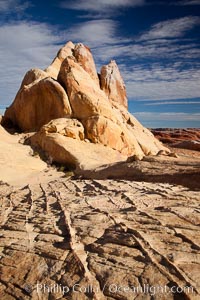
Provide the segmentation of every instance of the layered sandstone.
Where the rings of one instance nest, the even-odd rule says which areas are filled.
[[[101,180],[68,180],[62,178],[49,182],[34,185],[30,184],[17,189],[0,182],[1,204],[0,208],[1,240],[1,255],[0,264],[1,278],[0,297],[5,300],[26,299],[38,300],[57,299],[83,300],[96,299],[106,300],[122,299],[126,300],[139,299],[148,300],[153,299],[172,300],[176,299],[187,300],[198,300],[200,296],[200,284],[199,261],[200,238],[198,204],[199,206],[199,192],[189,190],[184,187],[168,184],[127,181]]]

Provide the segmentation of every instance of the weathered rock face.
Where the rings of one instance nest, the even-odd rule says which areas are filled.
[[[70,40],[66,45],[59,50],[57,55],[54,59],[50,66],[47,68],[45,70],[48,75],[49,76],[55,79],[57,79],[58,74],[62,63],[65,58],[73,55],[73,50],[75,46]]]
[[[80,43],[76,45],[74,49],[74,55],[77,61],[82,67],[91,77],[97,84],[99,87],[99,81],[94,60],[89,48]]]
[[[29,131],[38,130],[42,125],[47,123],[51,120],[60,117],[67,117],[71,115],[71,108],[69,103],[67,94],[61,85],[56,81],[49,77],[43,79],[34,81],[28,85],[24,85],[19,91],[13,103],[10,108],[6,110],[5,115],[5,120],[4,124],[10,120],[14,125],[19,127],[23,131]]]
[[[28,85],[33,83],[33,82],[42,80],[43,79],[48,77],[48,75],[45,71],[38,69],[32,69],[30,70],[26,73],[24,78],[21,84],[20,90],[21,89],[26,85],[27,87]]]
[[[64,136],[72,138],[79,140],[84,140],[84,128],[82,124],[77,120],[75,119],[61,118],[59,119],[55,119],[50,122],[42,127],[40,131],[42,133],[58,133]]]
[[[62,164],[67,164],[70,168],[84,170],[91,170],[103,165],[107,164],[126,160],[126,156],[124,156],[119,152],[108,147],[101,145],[95,144],[83,139],[84,137],[83,128],[80,123],[75,120],[71,120],[71,124],[68,124],[65,119],[61,119],[57,120],[54,120],[48,124],[43,127],[38,133],[31,137],[31,144],[37,147],[39,146],[41,148],[48,154],[50,159],[55,162]],[[73,121],[75,124],[69,129]]]
[[[102,115],[112,119],[113,115],[113,111],[111,106],[106,96],[100,88],[95,84],[90,75],[90,74],[85,71],[76,60],[74,57],[67,57],[64,61],[61,67],[60,72],[58,76],[58,80],[67,91],[68,96],[71,104],[74,117],[82,120],[92,116],[98,115]]]
[[[127,98],[125,85],[120,73],[117,65],[115,61],[112,60],[109,64],[104,66],[101,68],[100,81],[101,88],[106,94],[111,102],[113,101],[121,104],[127,108],[128,104]]]
[[[123,124],[119,124],[105,117],[101,116],[97,116],[89,118],[85,121],[83,123],[86,129],[86,137],[94,143],[100,143],[108,146],[119,151],[125,155],[129,156],[131,153],[135,153],[140,160],[142,158],[144,153],[142,151],[134,136],[131,133]]]
[[[106,66],[102,67],[100,78],[100,83],[99,81],[94,61],[90,50],[82,44],[75,45],[69,41],[58,53],[51,65],[44,71],[37,69],[32,69],[26,74],[19,91],[14,102],[6,111],[4,119],[4,125],[9,122],[17,126],[23,131],[29,131],[38,130],[45,125],[35,139],[33,143],[37,143],[51,155],[58,156],[52,151],[48,150],[44,142],[40,142],[41,136],[45,139],[47,138],[60,147],[64,146],[65,150],[72,142],[74,147],[78,147],[88,155],[88,151],[95,151],[96,147],[105,146],[112,151],[116,151],[126,157],[136,155],[139,160],[145,155],[155,155],[161,150],[167,150],[164,146],[127,111],[127,102],[125,85],[116,64],[113,60]],[[66,120],[56,120],[47,125],[48,122],[59,118],[66,118]],[[77,154],[77,161],[81,161],[79,154]],[[70,162],[70,159],[66,159],[66,163]],[[70,148],[70,152],[72,155],[72,148]],[[114,162],[110,157],[110,162]]]

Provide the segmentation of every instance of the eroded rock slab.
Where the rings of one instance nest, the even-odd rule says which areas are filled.
[[[76,139],[66,136],[67,132],[65,130],[64,135],[59,133],[48,133],[48,131],[42,128],[42,130],[33,136],[31,138],[31,144],[38,148],[42,149],[48,155],[52,162],[56,162],[63,165],[67,165],[68,168],[85,171],[88,170],[93,170],[100,166],[108,164],[126,160],[126,156],[124,156],[119,152],[112,149],[108,147],[101,145],[90,143],[86,141]]]

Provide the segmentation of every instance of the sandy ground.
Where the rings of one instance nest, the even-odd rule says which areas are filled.
[[[47,181],[52,178],[56,178],[61,175],[55,170],[48,168],[47,164],[38,157],[40,156],[33,156],[33,151],[30,146],[22,145],[19,141],[21,137],[20,135],[11,135],[8,133],[0,126],[0,177],[0,181],[6,182],[12,185],[17,186],[24,186],[30,183],[38,183]]]

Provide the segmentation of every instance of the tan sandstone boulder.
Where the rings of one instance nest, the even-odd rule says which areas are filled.
[[[97,73],[96,68],[93,57],[89,48],[80,43],[76,45],[74,49],[74,55],[77,61],[84,70],[88,73],[98,86],[99,86],[99,81]]]
[[[90,143],[86,141],[80,140],[70,137],[66,136],[66,132],[64,132],[64,135],[61,133],[48,132],[44,127],[37,133],[31,137],[31,144],[37,147],[39,146],[50,157],[51,161],[66,165],[71,168],[79,170],[92,170],[98,167],[112,163],[126,160],[126,156],[123,156],[121,153],[110,148],[102,145]]]
[[[72,52],[75,46],[70,40],[69,42],[64,45],[58,52],[56,57],[55,57],[53,61],[49,67],[45,69],[45,71],[48,75],[49,76],[55,79],[57,79],[58,74],[60,70],[61,65],[63,61],[66,57],[74,55],[73,54],[73,52]]]
[[[84,140],[84,128],[83,126],[78,120],[74,119],[65,118],[61,118],[59,119],[55,119],[51,121],[47,124],[42,127],[40,131],[42,133],[48,134],[49,133],[58,133],[64,136],[73,138],[79,140]]]
[[[100,80],[101,89],[105,92],[111,102],[113,101],[121,104],[125,107],[127,108],[128,107],[128,103],[127,98],[125,85],[120,73],[120,72],[116,63],[113,59],[108,65],[104,65],[101,69]]]
[[[117,123],[105,117],[101,116],[97,116],[86,119],[88,120],[82,120],[85,128],[87,138],[94,143],[99,143],[119,151],[123,154],[128,156],[134,154],[132,153],[137,153],[138,158],[141,159],[144,155],[136,139],[127,129],[123,124]]]
[[[28,85],[36,81],[39,81],[43,79],[48,77],[48,75],[45,71],[38,69],[32,69],[30,70],[26,73],[22,82],[21,85],[20,89],[24,87],[26,85]]]
[[[51,78],[45,78],[39,81],[37,80],[30,84],[25,86],[19,90],[13,103],[10,107],[6,110],[4,118],[4,125],[9,124],[9,120],[11,124],[18,127],[23,131],[32,131],[37,130],[43,125],[47,123],[51,120],[57,118],[63,117],[67,117],[71,115],[71,108],[69,103],[67,94],[61,85],[56,81]]]

